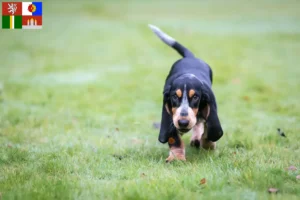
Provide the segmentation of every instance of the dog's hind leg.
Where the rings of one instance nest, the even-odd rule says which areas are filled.
[[[209,149],[213,150],[214,149],[216,148],[216,142],[214,142],[207,140],[207,126],[205,122],[201,121],[195,125],[193,129],[193,133],[190,141],[190,145],[195,147],[197,148],[201,147],[208,150]]]
[[[169,138],[168,141],[169,147],[170,149],[168,159],[167,157],[166,162],[170,162],[174,160],[181,160],[185,161],[186,160],[185,155],[185,150],[184,143],[181,138],[177,133],[175,136]]]
[[[216,149],[216,142],[213,142],[207,139],[207,124],[204,124],[204,132],[200,141],[200,146],[205,149],[208,150],[212,150]]]

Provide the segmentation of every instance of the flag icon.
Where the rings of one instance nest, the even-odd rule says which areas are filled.
[[[2,29],[41,29],[42,27],[42,2],[2,2]]]
[[[2,28],[5,29],[22,29],[22,16],[2,16]]]
[[[18,15],[18,16],[22,15],[22,2],[2,2],[2,16],[14,16]]]
[[[41,29],[42,27],[42,16],[23,16],[22,19],[22,29]]]
[[[22,15],[25,16],[42,16],[42,2],[22,2]]]

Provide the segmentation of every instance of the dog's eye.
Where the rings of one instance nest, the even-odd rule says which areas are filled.
[[[199,99],[200,98],[196,95],[194,95],[193,98],[193,100],[198,101]]]
[[[177,95],[173,95],[172,98],[173,102],[174,101],[178,100],[178,96]]]

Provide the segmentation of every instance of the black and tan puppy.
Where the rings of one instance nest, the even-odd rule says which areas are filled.
[[[186,160],[185,155],[185,149],[181,136],[192,129],[193,131],[190,143],[192,146],[199,147],[206,149],[216,149],[216,141],[222,137],[223,131],[218,117],[217,108],[217,103],[211,87],[212,85],[213,76],[212,71],[209,65],[200,59],[195,57],[190,51],[179,43],[174,39],[153,25],[148,25],[152,30],[162,41],[176,50],[183,58],[174,63],[166,79],[163,94],[163,100],[161,126],[158,140],[162,143],[168,142],[170,149],[169,157],[165,161],[169,162],[175,159]]]

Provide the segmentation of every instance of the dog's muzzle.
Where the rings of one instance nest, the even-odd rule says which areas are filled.
[[[184,119],[180,119],[179,121],[178,119],[179,131],[184,133],[189,131],[189,129],[187,128],[189,124],[189,120]]]

